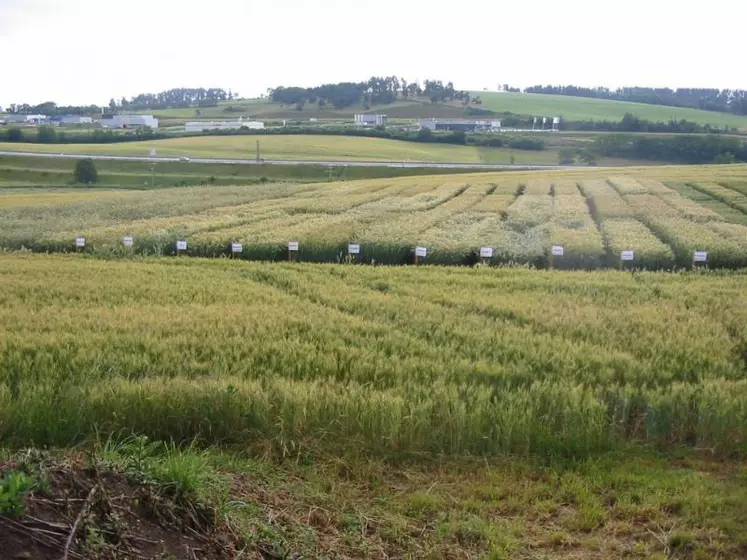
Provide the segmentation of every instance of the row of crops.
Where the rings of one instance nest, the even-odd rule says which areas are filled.
[[[39,252],[65,252],[75,250],[75,239],[86,239],[77,249],[120,256],[128,254],[177,255],[177,241],[186,242],[185,255],[212,257],[229,256],[254,260],[299,260],[315,262],[339,262],[347,260],[385,264],[413,263],[417,246],[428,250],[421,262],[433,264],[469,264],[479,261],[480,247],[492,248],[491,264],[520,263],[541,267],[549,265],[552,246],[563,247],[563,256],[553,260],[556,267],[592,269],[618,265],[624,252],[632,252],[634,256],[627,266],[662,269],[692,265],[694,252],[707,252],[707,265],[714,267],[747,267],[747,222],[739,218],[747,217],[746,170],[720,180],[717,167],[710,178],[701,174],[693,182],[677,167],[670,177],[639,172],[622,175],[597,173],[482,174],[441,177],[418,177],[306,186],[219,187],[136,192],[48,193],[35,196],[0,194],[0,246],[7,249],[27,249]],[[349,243],[360,245],[360,254],[349,256]],[[299,243],[298,252],[288,253],[290,241]],[[241,244],[241,252],[232,253],[232,244]]]
[[[161,440],[248,445],[258,441],[315,448],[360,447],[377,454],[399,451],[487,455],[505,453],[588,454],[635,441],[667,448],[686,444],[726,455],[747,453],[747,382],[744,378],[747,308],[743,299],[745,276],[740,270],[687,276],[648,272],[623,276],[606,271],[542,274],[526,269],[472,269],[453,267],[332,267],[301,263],[272,265],[211,260],[142,259],[135,261],[72,258],[68,255],[0,255],[0,289],[3,319],[0,328],[0,437],[8,444],[66,446],[96,435],[141,433]]]

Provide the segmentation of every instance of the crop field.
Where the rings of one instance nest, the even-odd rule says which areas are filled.
[[[743,129],[747,128],[747,116],[743,116],[696,109],[588,98],[555,95],[476,91],[471,94],[480,96],[483,101],[482,108],[489,109],[498,112],[509,112],[520,115],[541,116],[559,116],[568,121],[619,121],[627,113],[656,122],[665,122],[683,119],[703,125],[709,124],[724,127]]]
[[[130,252],[142,254],[174,254],[176,240],[188,241],[186,254],[194,256],[231,256],[231,243],[242,243],[241,258],[260,260],[287,260],[287,242],[296,240],[300,245],[297,258],[303,261],[340,262],[346,258],[348,243],[358,243],[362,250],[355,260],[383,264],[411,263],[416,245],[428,250],[426,264],[467,264],[476,262],[480,247],[494,248],[491,264],[516,263],[547,267],[551,246],[562,246],[565,254],[554,262],[555,267],[591,269],[620,266],[622,251],[634,251],[634,258],[625,267],[661,269],[691,266],[694,251],[707,251],[707,266],[736,268],[747,265],[747,196],[744,191],[747,166],[688,166],[523,173],[513,172],[412,177],[314,184],[270,184],[245,187],[203,187],[150,190],[146,192],[80,191],[74,194],[37,192],[34,196],[8,189],[0,193],[0,247],[48,252],[72,250],[75,237],[86,237],[86,251],[123,256]],[[124,249],[121,242],[124,236],[134,236],[134,247]]]
[[[747,473],[741,460],[747,454],[746,305],[744,272],[654,273],[535,271],[518,268],[384,267],[148,258],[106,260],[77,255],[2,254],[0,260],[0,441],[5,448],[91,449],[91,473],[112,465],[219,508],[247,550],[308,557],[446,557],[535,558],[541,556],[600,558],[740,558],[747,542]],[[45,455],[23,452],[25,464]]]
[[[152,149],[156,149],[160,157],[229,158],[253,159],[256,155],[256,142],[260,141],[260,155],[266,159],[314,160],[329,161],[403,161],[483,163],[510,163],[512,155],[516,164],[557,164],[558,159],[557,152],[552,150],[538,151],[515,150],[500,148],[465,146],[431,143],[419,143],[375,138],[311,135],[244,135],[246,136],[192,137],[149,141],[106,144],[60,144],[50,145],[26,143],[0,143],[0,151],[37,152],[50,153],[128,155],[147,157]]]
[[[546,272],[517,269],[413,268],[334,266],[294,263],[269,264],[202,260],[161,260],[107,261],[75,256],[5,255],[0,258],[0,441],[69,446],[99,430],[142,433],[160,439],[247,443],[257,438],[277,444],[331,448],[343,441],[379,454],[397,451],[487,455],[536,452],[583,455],[612,448],[629,440],[666,448],[679,445],[706,447],[719,454],[747,453],[747,385],[744,356],[747,340],[747,306],[744,273],[703,274]]]

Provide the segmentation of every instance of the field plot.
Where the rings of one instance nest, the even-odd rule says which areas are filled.
[[[709,266],[734,268],[747,265],[747,196],[729,185],[741,185],[747,173],[745,165],[647,168],[530,173],[510,172],[398,178],[305,185],[280,184],[245,187],[203,187],[135,192],[41,193],[36,195],[8,190],[0,193],[0,247],[11,249],[27,248],[37,251],[70,251],[75,237],[86,237],[88,251],[123,255],[122,237],[135,236],[134,252],[144,254],[174,254],[177,239],[188,240],[187,254],[195,256],[229,256],[232,241],[243,244],[242,258],[269,260],[288,259],[287,242],[300,242],[299,260],[338,262],[344,259],[349,241],[362,245],[358,261],[391,264],[411,263],[414,246],[428,247],[427,264],[475,263],[480,247],[494,248],[492,264],[523,263],[546,267],[551,246],[562,245],[566,253],[554,263],[561,268],[593,268],[618,265],[623,251],[634,251],[631,267],[666,268],[691,265],[694,251],[707,251]]]
[[[0,143],[0,150],[6,151],[103,155],[122,155],[148,157],[151,149],[156,149],[159,157],[254,159],[256,143],[260,141],[260,153],[265,159],[284,160],[431,162],[449,162],[506,164],[512,161],[518,164],[558,164],[557,152],[552,150],[534,151],[428,143],[421,143],[375,138],[315,135],[247,135],[214,137],[207,136],[106,144],[60,144],[50,145],[27,143]],[[183,165],[184,172],[189,172],[189,165]]]
[[[70,256],[7,255],[0,258],[0,353],[0,440],[65,446],[94,433],[94,429],[134,431],[162,439],[245,442],[253,433],[271,441],[313,441],[316,447],[355,442],[376,453],[397,450],[484,454],[556,450],[561,453],[587,453],[607,449],[624,440],[641,440],[666,447],[681,444],[712,447],[719,453],[747,452],[747,390],[742,352],[747,339],[743,273],[682,277],[652,273],[642,277],[608,272],[547,274],[517,269],[331,267],[309,264],[265,264],[196,260],[103,261]]]

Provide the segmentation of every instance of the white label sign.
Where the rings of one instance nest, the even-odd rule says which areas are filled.
[[[295,241],[292,241],[288,242],[288,250],[291,251],[298,251],[299,249],[299,242]]]
[[[694,262],[707,262],[707,252],[703,251],[695,251],[693,257]]]
[[[186,239],[181,241],[177,241],[176,246],[176,247],[178,251],[186,251],[187,249],[187,243]]]
[[[624,261],[633,261],[634,259],[634,251],[628,250],[626,251],[622,251],[621,254],[621,260]]]
[[[358,244],[349,244],[348,249],[348,253],[351,254],[359,254],[360,252],[360,245]]]
[[[75,239],[75,246],[78,248],[82,248],[86,246],[86,239],[83,237],[79,237]]]
[[[564,247],[560,246],[552,246],[552,247],[551,251],[553,256],[564,256]]]
[[[426,257],[427,255],[427,248],[423,247],[416,247],[415,251],[415,255],[418,257]]]
[[[125,236],[123,239],[123,245],[126,247],[132,247],[134,243],[134,238],[131,236]]]
[[[493,248],[489,247],[482,247],[480,250],[480,257],[483,258],[492,258],[493,256]]]
[[[231,249],[232,253],[240,253],[244,250],[242,244],[238,243],[232,243],[231,245]]]

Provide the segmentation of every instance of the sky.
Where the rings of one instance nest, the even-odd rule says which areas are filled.
[[[221,87],[251,98],[279,85],[311,86],[331,82],[364,80],[373,75],[396,75],[409,80],[439,79],[453,82],[458,89],[495,90],[503,82],[519,88],[537,84],[558,84],[623,86],[747,88],[747,71],[743,65],[747,11],[746,0],[716,0],[706,3],[689,0],[503,0],[198,0],[0,0],[0,108],[12,103],[107,104],[109,99],[181,87]]]

